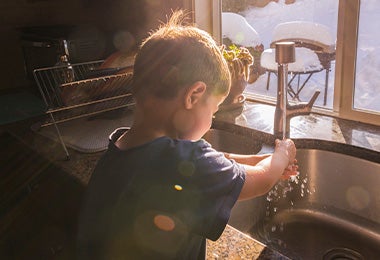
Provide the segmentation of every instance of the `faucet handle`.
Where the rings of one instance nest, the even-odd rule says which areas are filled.
[[[309,114],[316,100],[320,93],[320,92],[318,89],[313,95],[309,102],[308,103],[304,102],[298,103],[300,104],[290,105],[288,102],[287,107],[287,120],[290,120],[290,118],[295,116]]]

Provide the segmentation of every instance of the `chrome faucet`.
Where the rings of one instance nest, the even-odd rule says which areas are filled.
[[[295,42],[276,42],[275,56],[276,61],[278,64],[278,76],[277,99],[274,118],[274,134],[276,137],[281,139],[285,137],[289,139],[290,125],[290,118],[301,115],[306,115],[310,114],[313,105],[321,91],[317,90],[312,97],[308,103],[302,103],[295,105],[290,105],[287,100],[288,76],[288,63],[293,63],[295,60]]]

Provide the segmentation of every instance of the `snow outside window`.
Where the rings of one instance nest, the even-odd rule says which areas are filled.
[[[325,70],[317,71],[313,74],[300,93],[299,98],[293,99],[295,102],[302,101],[308,102],[317,89],[321,92],[314,106],[333,109],[334,91],[335,59],[334,55],[337,30],[339,0],[301,0],[291,1],[287,0],[265,1],[256,1],[263,4],[254,6],[248,3],[255,1],[243,1],[223,0],[222,9],[222,38],[225,45],[233,44],[251,48],[256,60],[261,58],[261,52],[270,53],[271,45],[275,40],[290,38],[296,39],[307,38],[310,44],[314,41],[324,47],[326,51],[332,53],[330,57],[331,61],[327,75]],[[265,99],[276,98],[277,82],[276,74],[272,72],[268,83],[268,69],[273,68],[270,59],[271,55],[264,55],[260,65],[264,63],[263,67],[253,68],[258,77],[246,87],[246,92]],[[308,72],[315,68],[320,68],[320,61],[313,52],[307,57],[308,52],[300,48],[296,53],[297,60],[293,67],[303,63],[303,66],[294,71]],[[292,83],[293,88],[301,87],[303,83],[310,74],[299,74]],[[324,100],[324,94],[327,81],[326,104]],[[234,7],[234,2],[239,4]],[[293,76],[289,74],[289,80]],[[244,7],[240,3],[245,3]],[[288,100],[292,100],[291,95]]]
[[[379,0],[362,0],[360,3],[359,26],[356,65],[356,71],[354,97],[354,108],[357,109],[378,112],[380,112],[380,40],[378,30],[379,30],[380,18],[379,14],[380,10]]]

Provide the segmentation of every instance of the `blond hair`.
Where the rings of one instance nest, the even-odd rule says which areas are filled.
[[[206,32],[190,25],[185,25],[185,15],[183,11],[175,11],[168,22],[162,25],[147,38],[144,40],[136,57],[134,66],[133,87],[133,92],[135,97],[142,98],[149,93],[160,98],[171,98],[176,96],[179,89],[188,87],[198,81],[202,81],[207,85],[207,89],[209,93],[224,95],[228,93],[230,86],[230,73],[226,62],[223,57],[220,49],[210,35]]]

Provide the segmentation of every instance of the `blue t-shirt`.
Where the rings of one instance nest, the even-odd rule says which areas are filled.
[[[231,209],[237,200],[245,180],[245,172],[244,168],[215,150],[203,139],[198,141],[176,140],[164,136],[139,146],[126,150],[119,150],[114,143],[127,129],[119,128],[111,135],[108,150],[98,162],[88,185],[80,218],[78,234],[79,255],[80,259],[205,259],[205,238],[216,240],[220,237],[228,221]]]

